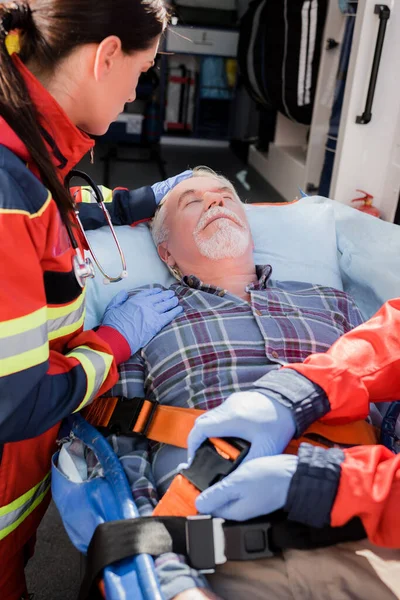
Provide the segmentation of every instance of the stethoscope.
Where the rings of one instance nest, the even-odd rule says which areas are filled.
[[[72,170],[67,176],[65,180],[65,185],[69,190],[71,180],[76,177],[84,180],[87,185],[91,188],[90,192],[94,197],[104,214],[107,223],[110,229],[119,253],[122,265],[122,271],[117,277],[113,277],[107,274],[101,265],[96,255],[89,242],[79,217],[79,212],[74,201],[74,209],[75,217],[81,233],[88,249],[97,267],[104,278],[104,283],[116,283],[127,277],[128,273],[125,257],[119,242],[108,211],[105,205],[103,196],[101,191],[88,174],[77,170]],[[65,223],[71,244],[75,252],[72,261],[73,270],[80,287],[85,288],[86,280],[95,277],[95,271],[92,258],[84,258],[74,235],[73,230],[73,225],[69,222]]]

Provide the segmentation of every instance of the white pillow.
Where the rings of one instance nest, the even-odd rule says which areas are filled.
[[[335,220],[332,207],[324,204],[312,206],[299,202],[286,205],[245,205],[255,245],[255,264],[271,264],[273,268],[272,279],[282,280],[301,281],[333,287],[342,290],[336,246]],[[95,279],[89,281],[87,287],[87,312],[85,326],[88,330],[99,324],[106,307],[116,293],[123,289],[129,290],[148,284],[158,283],[166,287],[175,281],[165,266],[159,258],[147,225],[142,224],[133,228],[126,226],[116,228],[118,238],[126,257],[128,270],[128,277],[117,284],[104,284],[103,278],[97,270]],[[88,238],[103,267],[110,275],[116,275],[121,269],[118,253],[108,227],[87,232]]]
[[[308,205],[299,201],[286,205],[246,205],[246,210],[255,246],[254,256],[256,264],[271,264],[273,268],[272,278],[282,281],[291,280],[323,285],[343,290],[338,260],[334,211],[332,207],[324,204],[318,205]],[[324,210],[314,210],[318,207]]]

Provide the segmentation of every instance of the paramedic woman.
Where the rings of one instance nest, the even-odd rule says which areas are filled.
[[[33,550],[35,533],[49,501],[49,470],[61,419],[92,402],[116,382],[118,364],[129,357],[181,311],[176,297],[169,292],[155,291],[129,298],[123,291],[110,304],[97,331],[83,331],[85,293],[78,280],[76,269],[76,250],[83,252],[83,242],[78,232],[70,194],[63,185],[66,175],[94,145],[88,134],[103,135],[126,103],[133,101],[139,76],[153,65],[160,37],[167,24],[167,12],[162,0],[33,0],[0,4],[0,413],[0,599],[15,600],[28,597],[23,568]],[[151,217],[160,198],[182,176],[136,191],[116,190],[110,206],[115,223],[127,223]],[[11,52],[11,30],[19,34],[19,54]],[[91,220],[90,207],[85,206],[84,220]]]
[[[224,404],[198,419],[189,439],[189,452],[191,456],[205,437],[228,436],[243,436],[252,443],[249,459],[221,483],[210,488],[198,498],[197,507],[200,512],[211,513],[228,519],[245,520],[285,507],[290,519],[315,527],[343,525],[355,517],[360,518],[371,543],[390,549],[400,549],[400,522],[398,516],[398,505],[400,494],[400,456],[382,445],[360,446],[342,450],[336,448],[327,450],[304,444],[300,447],[298,463],[293,466],[282,452],[292,436],[301,434],[316,419],[331,425],[340,424],[368,417],[369,403],[394,402],[400,399],[400,297],[386,302],[370,320],[344,335],[324,354],[313,354],[302,363],[270,373],[255,383],[256,391],[231,395]],[[398,580],[399,553],[385,557],[397,571]],[[399,423],[398,405],[392,405],[393,427]],[[286,407],[277,420],[276,402]]]

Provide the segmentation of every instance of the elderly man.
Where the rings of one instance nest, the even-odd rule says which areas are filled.
[[[253,383],[284,364],[303,361],[310,353],[326,351],[338,337],[361,323],[360,313],[351,298],[342,291],[307,283],[273,281],[271,266],[254,266],[253,244],[244,208],[231,184],[224,178],[205,168],[194,169],[193,177],[181,183],[166,196],[153,222],[152,234],[160,256],[178,280],[172,287],[185,311],[120,369],[120,381],[111,393],[128,397],[145,396],[166,405],[210,409],[248,390],[253,390],[260,411],[273,409],[272,421],[276,422],[276,431],[289,439],[296,429],[290,409],[266,397],[261,386]],[[128,475],[141,514],[150,515],[159,498],[166,491],[179,464],[187,460],[186,451],[170,446],[119,437],[113,441]],[[175,555],[164,555],[157,560],[157,570],[166,599],[210,597],[206,581],[186,565],[184,559]],[[245,590],[246,597],[267,597],[260,582],[260,590]],[[287,456],[285,468],[294,473],[296,464],[294,456]],[[229,591],[229,597],[236,597],[235,588]],[[265,448],[263,452],[273,454],[273,448]],[[249,565],[243,565],[244,574]]]

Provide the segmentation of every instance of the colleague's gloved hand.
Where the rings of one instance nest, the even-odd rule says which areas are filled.
[[[172,177],[171,177],[164,181],[158,182],[152,185],[151,187],[154,193],[155,197],[156,204],[159,205],[165,195],[179,183],[184,180],[192,176],[192,170],[187,170],[177,175]]]
[[[196,419],[195,424],[188,438],[188,459],[190,463],[195,452],[204,440],[211,437],[237,437],[245,439],[251,443],[251,448],[244,462],[263,456],[279,454],[285,449],[295,432],[295,423],[290,409],[258,392],[240,392],[231,394],[224,403],[212,410],[208,411]]]
[[[148,343],[158,332],[176,317],[183,312],[183,308],[179,306],[178,299],[172,290],[163,290],[158,287],[141,291],[131,296],[125,291],[119,292],[107,306],[102,321],[102,325],[113,328],[119,332],[127,341],[133,354]]]
[[[291,481],[297,467],[298,457],[291,455],[279,455],[260,458],[241,464],[237,469],[218,483],[205,490],[196,500],[196,508],[200,513],[209,514],[229,520],[242,521],[268,514],[283,507],[286,503],[288,493]]]

